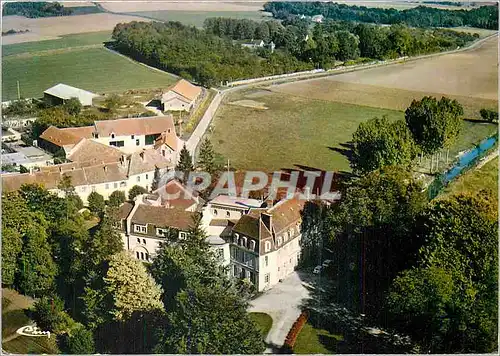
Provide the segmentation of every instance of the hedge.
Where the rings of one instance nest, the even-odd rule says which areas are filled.
[[[284,345],[284,349],[287,350],[292,351],[296,341],[298,335],[307,321],[308,317],[308,313],[304,311],[300,315],[296,321],[295,321],[286,337]]]

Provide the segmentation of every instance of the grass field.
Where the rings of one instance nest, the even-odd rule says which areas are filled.
[[[267,314],[265,313],[259,313],[253,312],[255,313],[249,313],[250,319],[252,319],[257,325],[261,333],[263,338],[266,338],[267,335],[272,326],[273,321],[271,317]]]
[[[79,34],[65,35],[59,39],[42,41],[22,43],[7,45],[2,46],[2,56],[4,57],[26,53],[31,53],[50,50],[61,49],[66,48],[64,49],[99,44],[111,40],[111,31],[99,31],[97,32],[83,33]]]
[[[210,17],[227,17],[239,19],[247,19],[259,21],[271,18],[270,15],[264,12],[254,11],[180,11],[168,11],[165,10],[161,11],[144,11],[131,13],[137,15],[144,16],[161,21],[178,21],[184,24],[198,27],[202,27],[204,20]]]
[[[293,351],[294,354],[331,354],[336,353],[336,343],[344,338],[340,335],[330,334],[328,331],[314,328],[310,323],[306,323],[297,338]]]
[[[444,189],[442,195],[444,196],[462,193],[477,194],[477,192],[484,189],[490,191],[495,200],[498,200],[498,172],[499,164],[498,158],[495,158],[479,169],[472,170],[459,177]]]
[[[347,157],[334,149],[345,150],[341,145],[351,140],[352,134],[360,123],[376,116],[380,117],[386,115],[391,119],[402,119],[404,116],[402,112],[341,103],[313,100],[260,90],[252,90],[226,98],[227,101],[252,100],[264,104],[268,109],[255,109],[234,105],[223,105],[219,110],[213,122],[214,130],[211,139],[216,151],[231,160],[231,165],[236,168],[274,170],[284,168],[296,168],[301,165],[317,168],[349,171],[349,162]]]
[[[145,67],[122,56],[113,53],[103,48],[74,48],[69,50],[56,51],[55,53],[39,55],[35,54],[21,58],[14,56],[4,57],[2,71],[3,78],[2,85],[3,101],[10,100],[17,98],[16,80],[20,82],[21,97],[41,97],[46,89],[58,83],[63,83],[99,93],[108,92],[120,92],[131,89],[166,88],[177,79],[171,75]]]

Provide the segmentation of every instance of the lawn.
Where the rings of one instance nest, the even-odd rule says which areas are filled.
[[[161,21],[178,21],[186,25],[190,25],[198,27],[202,27],[205,19],[211,17],[223,17],[239,19],[248,19],[258,21],[267,19],[271,19],[270,15],[265,12],[255,11],[175,11],[161,10],[159,11],[149,11],[135,12],[134,14],[150,18]]]
[[[44,90],[58,83],[63,83],[99,93],[108,92],[122,92],[129,89],[166,88],[175,81],[175,77],[169,74],[154,70],[137,63],[103,48],[75,48],[60,53],[36,55],[20,58],[13,56],[4,58],[2,71],[3,77],[2,88],[3,96],[2,101],[11,100],[17,97],[17,80],[20,84],[21,96],[26,98],[42,96]]]
[[[479,169],[469,171],[448,185],[443,191],[442,195],[444,196],[461,193],[477,194],[477,192],[484,189],[491,191],[493,197],[498,201],[498,158],[495,158]]]
[[[336,346],[337,342],[342,341],[343,337],[340,335],[331,334],[326,330],[314,328],[310,323],[306,323],[297,338],[293,349],[293,353],[298,354],[331,354],[336,353]]]
[[[111,31],[100,31],[98,32],[93,32],[77,34],[65,35],[59,39],[22,43],[7,45],[2,46],[2,55],[4,58],[8,56],[21,54],[22,53],[32,53],[42,51],[85,46],[99,44],[111,40]]]
[[[349,162],[342,144],[348,143],[360,123],[376,116],[387,115],[389,119],[404,119],[403,112],[342,103],[314,100],[261,90],[250,90],[243,93],[226,97],[212,124],[214,128],[211,139],[216,151],[229,160],[232,167],[241,169],[274,171],[283,168],[296,168],[300,166],[306,166],[328,170],[350,171]],[[257,108],[247,107],[254,103]],[[241,105],[230,104],[236,102]]]
[[[265,339],[270,329],[271,329],[273,320],[272,319],[268,314],[264,313],[249,313],[250,317],[257,325],[261,333],[263,338]]]

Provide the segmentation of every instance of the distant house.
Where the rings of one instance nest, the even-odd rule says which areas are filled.
[[[318,23],[322,23],[324,19],[324,16],[322,15],[316,15],[311,18],[312,21]]]
[[[76,98],[80,101],[83,106],[91,106],[93,98],[98,97],[98,95],[91,92],[64,84],[60,83],[44,91],[44,97],[45,101],[52,105],[58,105],[62,104],[67,100],[71,98]]]
[[[195,104],[200,95],[202,91],[201,87],[196,86],[185,80],[181,79],[180,81],[170,88],[169,88],[167,92],[163,93],[161,99],[161,103],[164,111],[190,111]]]
[[[263,48],[265,44],[263,40],[253,40],[249,42],[247,42],[242,44],[242,47],[250,48],[254,49],[255,48]]]

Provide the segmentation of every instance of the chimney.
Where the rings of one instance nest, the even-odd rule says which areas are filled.
[[[261,220],[268,229],[268,230],[272,232],[272,215],[267,213],[261,213],[260,218],[261,216]]]

